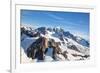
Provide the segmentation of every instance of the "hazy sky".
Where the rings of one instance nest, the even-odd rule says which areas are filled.
[[[76,12],[62,12],[58,11],[60,12],[56,11],[58,12],[54,11],[43,11],[29,10],[21,10],[21,24],[24,24],[22,25],[26,24],[33,25],[33,27],[37,28],[38,27],[44,27],[42,26],[47,27],[60,27],[67,31],[69,31],[74,34],[77,35],[78,35],[88,40],[89,38],[89,13],[84,13],[80,12],[82,13]]]

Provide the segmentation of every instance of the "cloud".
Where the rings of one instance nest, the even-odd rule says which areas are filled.
[[[87,40],[89,40],[89,35],[84,32],[76,30],[69,30],[70,32],[76,36],[79,36]]]
[[[61,17],[50,13],[44,13],[46,14],[50,17],[57,20],[63,20],[65,19]]]

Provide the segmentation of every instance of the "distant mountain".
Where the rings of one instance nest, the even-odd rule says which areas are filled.
[[[75,40],[75,36],[68,31],[67,32],[63,32],[63,34],[64,36],[72,39]]]
[[[47,28],[45,27],[40,27],[34,30],[38,31],[39,33],[46,34],[47,32]]]
[[[80,37],[76,36],[75,39],[75,41],[84,46],[89,47],[89,45],[90,45],[88,41]]]

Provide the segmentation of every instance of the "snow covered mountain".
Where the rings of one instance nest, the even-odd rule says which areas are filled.
[[[57,46],[56,48],[61,50],[58,54],[57,52],[53,58],[53,54],[54,56],[53,51],[54,53],[53,49],[55,48],[48,47],[47,46],[48,50],[47,48],[46,53],[43,54],[44,57],[44,60],[42,61],[56,61],[54,60],[58,61],[67,60],[67,61],[71,60],[75,61],[76,60],[82,60],[89,59],[90,56],[89,51],[90,50],[89,47],[89,42],[83,38],[81,37],[75,36],[68,31],[64,31],[63,29],[59,27],[53,28],[40,27],[33,30],[33,28],[32,27],[22,26],[21,27],[21,46],[22,48],[20,49],[24,50],[25,54],[21,54],[23,55],[27,55],[27,48],[28,50],[30,46],[33,46],[34,47],[36,42],[37,43],[39,43],[38,46],[39,46],[39,44],[41,43],[38,42],[43,42],[41,41],[36,41],[41,38],[39,37],[44,37],[48,39],[48,42],[47,43],[51,42],[52,39],[54,41],[51,43],[57,43],[58,48]],[[32,57],[33,61],[35,59],[37,59],[37,61],[41,61],[36,57],[33,59],[33,53],[31,52]],[[30,58],[31,57],[27,56],[29,58],[30,61]],[[43,55],[42,54],[40,54],[38,55]],[[26,60],[28,60],[28,59],[24,59]],[[33,49],[32,51],[34,52]],[[36,56],[36,54],[34,55]],[[21,58],[23,59],[25,58]],[[29,54],[30,56],[30,53]]]

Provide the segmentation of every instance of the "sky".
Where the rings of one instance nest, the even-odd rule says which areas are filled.
[[[24,24],[31,25],[36,28],[41,27],[49,27],[53,28],[56,27],[60,27],[64,29],[66,31],[68,31],[75,35],[81,36],[82,37],[86,39],[87,40],[89,40],[89,19],[90,15],[89,13],[75,12],[66,12],[62,11],[64,12],[58,11],[47,11],[31,10],[21,10],[21,18],[20,16],[21,21],[21,25],[26,25]]]

